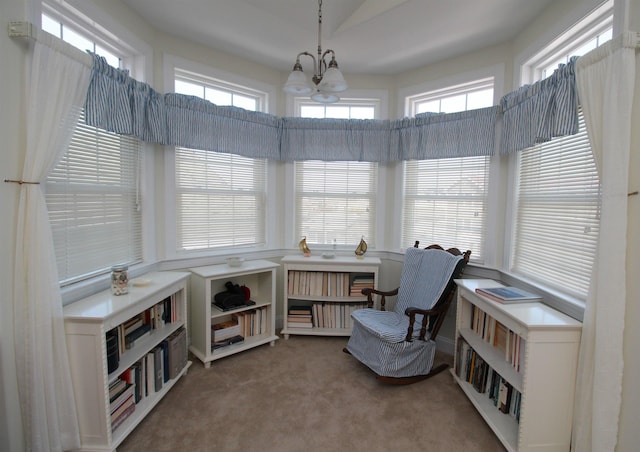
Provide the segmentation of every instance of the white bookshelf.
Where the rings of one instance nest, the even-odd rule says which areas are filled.
[[[177,376],[165,382],[159,391],[151,393],[135,404],[135,410],[112,432],[109,393],[109,387],[120,375],[180,328],[186,328],[187,298],[187,272],[156,272],[143,275],[149,284],[139,287],[130,285],[128,294],[116,296],[109,289],[65,306],[64,316],[67,345],[81,438],[81,451],[114,450],[145,417],[187,371],[191,363],[187,362]],[[120,356],[118,368],[112,372],[108,372],[105,334],[128,320],[170,297],[175,299],[175,320],[155,329]],[[184,357],[187,352],[185,340]]]
[[[496,372],[517,391],[521,393],[518,421],[513,414],[501,412],[486,393],[479,392],[463,376],[456,373],[461,359],[459,346],[455,348],[454,367],[451,372],[455,380],[508,451],[569,451],[570,447],[576,371],[582,323],[540,302],[528,302],[509,304],[502,304],[475,293],[476,288],[502,286],[497,281],[482,279],[458,279],[457,283],[456,345],[462,339]],[[487,335],[479,334],[473,324],[474,310],[481,312],[503,325],[522,341],[516,366],[510,355],[497,347]]]
[[[349,306],[366,303],[367,298],[361,295],[352,296],[344,288],[350,287],[354,276],[372,276],[374,289],[378,287],[378,273],[381,262],[379,258],[367,257],[359,259],[355,256],[343,256],[337,255],[331,258],[326,258],[322,256],[313,256],[292,255],[283,257],[284,271],[283,329],[280,331],[286,340],[291,335],[351,336],[351,328],[349,314]],[[315,326],[311,328],[296,327],[295,323],[288,321],[288,311],[291,306],[311,306],[315,304],[323,304],[328,305],[334,310],[336,314],[326,314],[342,319],[331,326]],[[316,273],[331,274],[340,274],[347,283],[339,296],[330,290],[294,290],[290,282],[296,271],[302,274]]]
[[[264,260],[244,261],[240,267],[232,267],[227,264],[221,264],[191,268],[189,306],[189,321],[191,338],[189,350],[208,368],[215,360],[268,343],[273,346],[278,338],[275,332],[276,272],[279,264]],[[255,312],[261,310],[262,325],[255,334],[245,336],[243,342],[212,349],[212,328],[214,324],[230,320],[234,314]],[[225,285],[227,281],[250,288],[251,299],[256,304],[228,311],[224,311],[213,304],[215,294],[225,291]]]

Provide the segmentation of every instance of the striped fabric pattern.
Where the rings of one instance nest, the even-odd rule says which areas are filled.
[[[218,106],[198,97],[169,93],[164,95],[165,103],[167,140],[165,144],[196,149],[241,155],[245,157],[279,160],[280,156],[279,149],[281,125],[277,117],[265,113],[245,110],[241,108],[230,106]]]
[[[393,121],[373,120],[288,118],[226,106],[218,106],[200,98],[173,93],[161,94],[146,84],[132,79],[126,71],[110,67],[103,57],[92,54],[94,62],[85,107],[87,124],[120,134],[134,136],[144,141],[190,148],[242,155],[246,157],[290,161],[303,160],[389,162],[396,161],[494,155],[497,147],[502,154],[520,150],[557,136],[577,133],[578,101],[575,85],[574,58],[569,64],[562,66],[549,78],[506,95],[498,106],[447,114],[423,114]],[[501,125],[500,143],[496,143],[496,132]]]
[[[368,308],[352,312],[353,325],[352,334],[347,345],[349,352],[379,375],[397,377],[426,374],[430,371],[436,348],[435,342],[428,339],[424,341],[419,340],[405,341],[410,318],[404,314],[407,307],[430,309],[438,301],[462,256],[454,256],[446,251],[409,248],[406,252],[395,311],[381,311]],[[417,338],[422,324],[422,316],[417,316],[412,337]]]
[[[553,75],[532,85],[526,85],[515,91],[504,96],[501,100],[502,116],[502,132],[500,154],[506,154],[531,147],[538,143],[550,141],[554,137],[577,134],[578,130],[578,96],[575,78],[575,64],[578,57],[573,57],[568,64],[562,65],[554,71]]]
[[[351,161],[385,162],[389,161],[390,138],[390,122],[385,120],[330,119],[300,118],[292,118],[288,117],[283,119],[281,150],[281,159],[291,161],[298,160]]]
[[[88,125],[95,126],[114,133],[125,135],[134,136],[144,141],[165,144],[166,140],[165,135],[166,128],[163,96],[144,83],[137,81],[128,76],[128,71],[115,68],[109,65],[105,58],[92,54],[94,58],[91,81],[87,93],[85,104],[85,121]]]
[[[379,375],[391,377],[406,377],[429,374],[433,365],[436,349],[436,342],[429,340],[425,341],[399,342],[390,342],[382,341],[365,328],[358,328],[354,327],[352,334],[348,342],[347,348],[351,354],[362,363]]]
[[[426,113],[394,122],[391,134],[391,153],[390,160],[419,160],[476,156],[489,156],[494,155],[495,145],[495,133],[500,111],[498,106],[447,114]]]

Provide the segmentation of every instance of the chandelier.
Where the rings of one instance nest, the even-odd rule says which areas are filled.
[[[319,0],[318,23],[318,38],[317,59],[310,53],[305,51],[298,54],[295,63],[286,83],[282,89],[287,93],[297,95],[307,95],[311,94],[311,99],[323,103],[330,103],[337,102],[340,98],[335,94],[347,90],[347,85],[343,76],[338,67],[334,51],[330,49],[322,52],[321,43],[322,7],[322,0]],[[313,87],[309,84],[307,78],[302,69],[300,58],[302,55],[312,57],[314,66],[314,73],[312,77]],[[331,58],[327,64],[327,59],[330,54]]]

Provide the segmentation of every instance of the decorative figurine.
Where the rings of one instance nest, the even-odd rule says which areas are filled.
[[[365,241],[364,240],[364,236],[362,236],[361,240],[355,251],[354,251],[358,259],[362,259],[367,250],[367,245]]]
[[[298,245],[300,249],[305,257],[309,257],[311,255],[311,251],[307,245],[306,240],[306,236],[304,236],[300,241]]]

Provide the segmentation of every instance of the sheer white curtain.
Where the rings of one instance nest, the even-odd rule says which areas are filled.
[[[42,187],[48,173],[65,151],[85,99],[91,71],[83,54],[77,50],[80,58],[70,58],[71,51],[65,43],[41,33],[33,44],[28,66],[26,135],[26,146],[18,210],[15,258],[15,275],[13,301],[16,367],[19,397],[27,450],[65,450],[79,447],[79,433],[66,349],[61,299],[51,231]]]
[[[617,441],[623,373],[623,336],[626,298],[626,258],[628,171],[630,149],[631,117],[635,78],[635,34],[623,33],[611,42],[580,58],[576,65],[576,79],[589,137],[602,185],[601,222],[597,254],[585,310],[578,373],[572,447],[574,451],[614,451]]]

